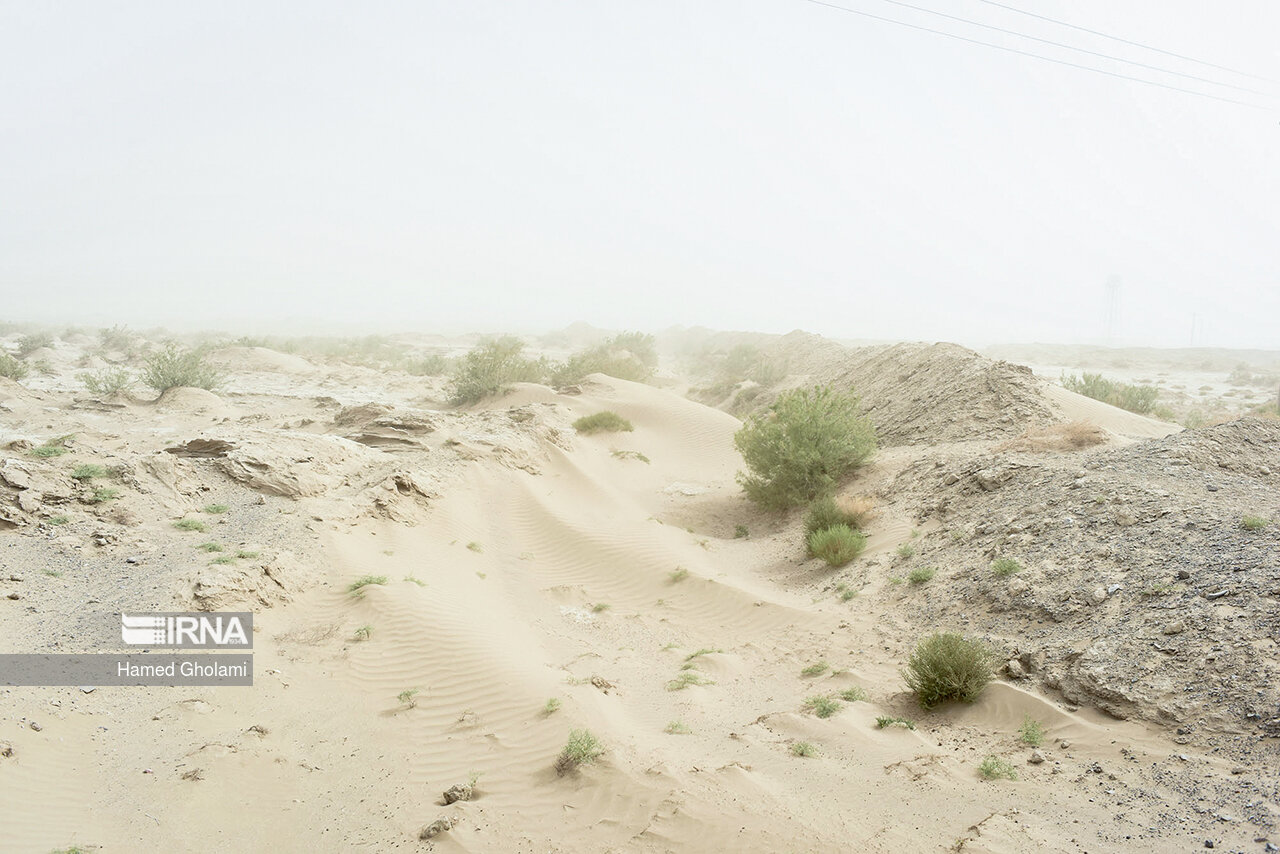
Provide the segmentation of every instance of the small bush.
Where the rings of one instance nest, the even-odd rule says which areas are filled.
[[[1018,775],[1013,765],[1006,760],[993,756],[987,756],[981,762],[978,769],[980,775],[985,779],[990,780],[1003,778],[1016,781]]]
[[[466,547],[467,549],[477,553],[483,553],[483,547],[480,543],[475,541],[470,541]]]
[[[802,707],[804,711],[813,712],[817,717],[825,719],[832,716],[842,709],[842,704],[832,697],[820,695],[816,695],[806,699]]]
[[[1038,747],[1042,745],[1044,741],[1044,729],[1042,724],[1037,720],[1025,715],[1023,723],[1019,730],[1019,736],[1022,742],[1033,747]]]
[[[669,734],[677,734],[682,735],[691,733],[691,729],[683,723],[679,721],[670,721],[663,731]]]
[[[541,361],[527,359],[522,355],[525,343],[513,336],[504,336],[483,343],[465,354],[460,361],[457,374],[452,382],[450,401],[456,405],[466,405],[506,392],[515,382],[541,382],[546,378],[547,366]]]
[[[24,359],[33,353],[37,350],[45,348],[52,347],[54,342],[53,336],[48,333],[43,332],[23,335],[19,340],[17,354],[19,357]]]
[[[1245,530],[1255,532],[1265,529],[1269,525],[1269,520],[1261,516],[1247,515],[1242,518],[1241,527]]]
[[[347,592],[352,593],[357,593],[365,587],[372,585],[386,585],[389,579],[384,575],[365,575],[351,583],[347,588]]]
[[[992,652],[979,640],[966,638],[952,633],[936,633],[921,641],[910,658],[903,674],[909,688],[915,693],[922,707],[927,709],[947,700],[975,701],[993,677],[995,664]]]
[[[598,740],[590,731],[583,729],[575,729],[570,731],[568,742],[557,758],[555,766],[558,775],[562,775],[583,765],[593,763],[604,751]]]
[[[840,480],[864,462],[876,449],[875,431],[870,422],[858,413],[858,398],[852,394],[821,387],[812,389],[798,389],[782,394],[766,411],[754,414],[735,435],[735,446],[743,456],[750,473],[739,473],[738,479],[750,499],[768,508],[783,508],[797,506],[833,491]]]
[[[807,666],[802,669],[800,675],[803,677],[815,677],[824,674],[830,669],[830,665],[825,660],[821,660],[813,664]]]
[[[258,551],[250,550],[238,550],[235,555],[236,558],[241,559],[254,559],[258,557],[260,553]]]
[[[366,624],[357,628],[354,633],[354,638],[358,641],[365,641],[370,639],[372,634],[373,628],[371,625]]]
[[[222,383],[222,377],[218,370],[205,362],[204,355],[200,351],[184,350],[171,343],[146,358],[141,379],[143,383],[159,392],[163,392],[171,388],[188,387],[212,390]]]
[[[808,742],[804,741],[792,743],[791,750],[792,754],[798,757],[806,758],[816,756],[818,751],[815,746]]]
[[[1002,577],[1009,576],[1022,570],[1021,564],[1015,559],[1002,557],[995,560],[991,565],[992,570],[995,575]]]
[[[734,539],[745,539],[749,537],[749,533],[748,528],[744,525],[739,524],[735,526],[734,535]]]
[[[1093,374],[1085,372],[1080,377],[1063,375],[1061,379],[1062,385],[1069,390],[1139,414],[1150,414],[1154,407],[1160,391],[1153,386],[1145,386],[1131,385],[1103,378],[1100,374]]]
[[[558,387],[577,384],[591,373],[601,373],[621,379],[639,382],[643,382],[649,379],[657,365],[656,343],[653,336],[635,332],[618,334],[598,345],[576,353],[551,372],[551,383]]]
[[[116,499],[119,494],[119,490],[113,487],[95,487],[89,498],[90,503],[103,503]]]
[[[410,360],[405,363],[404,370],[412,376],[443,376],[448,372],[452,364],[448,358],[439,354],[434,354]]]
[[[397,696],[397,700],[408,708],[415,708],[417,704],[417,695],[421,693],[420,688],[411,688],[402,691]]]
[[[123,368],[114,367],[92,372],[79,373],[78,378],[90,393],[102,395],[111,395],[125,392],[133,386],[135,380],[129,372]]]
[[[677,583],[684,580],[688,577],[689,571],[685,568],[679,567],[670,573],[669,574],[669,580],[673,583]]]
[[[201,532],[207,531],[207,527],[205,523],[196,519],[184,519],[173,522],[173,526],[179,530]]]
[[[228,505],[222,504],[210,504],[202,508],[202,512],[207,514],[216,515],[224,513],[230,509]]]
[[[29,374],[30,368],[26,363],[15,357],[7,353],[0,352],[0,377],[4,377],[16,381],[21,381]]]
[[[215,565],[227,565],[235,563],[235,557],[228,555],[222,555],[210,562]]]
[[[48,440],[40,445],[30,449],[29,453],[38,458],[50,458],[64,455],[70,451],[69,444],[73,436],[69,435],[57,437]]]
[[[853,686],[840,692],[840,698],[848,702],[859,702],[866,701],[868,697],[867,692],[861,686]]]
[[[806,535],[820,530],[843,524],[854,530],[862,530],[871,517],[874,507],[873,501],[866,497],[855,498],[844,496],[836,498],[825,496],[811,503],[805,519]]]
[[[866,547],[866,536],[842,524],[814,532],[808,536],[808,548],[811,555],[823,559],[829,566],[838,567],[846,565],[858,556]]]
[[[547,700],[543,707],[542,712],[545,716],[549,716],[553,714],[561,708],[562,702],[559,698],[552,697]]]
[[[912,585],[918,585],[926,583],[934,578],[936,574],[936,569],[932,567],[918,567],[911,570],[908,574],[908,579]]]
[[[892,716],[878,716],[876,719],[876,728],[883,729],[892,726],[896,726],[910,730],[914,730],[915,726],[914,721],[902,717]]]
[[[688,687],[693,686],[715,685],[714,681],[707,679],[701,674],[694,670],[682,670],[677,676],[666,684],[666,690],[671,691],[683,690]]]
[[[224,547],[217,542],[209,541],[196,546],[197,549],[207,552],[220,552],[224,551]]]
[[[67,524],[71,519],[65,515],[55,515],[48,520],[49,524],[57,526]]]
[[[604,432],[629,432],[634,430],[632,423],[615,412],[606,410],[598,413],[582,417],[573,422],[573,426],[578,433],[588,435]]]
[[[83,464],[76,467],[70,476],[74,479],[87,481],[99,477],[103,477],[108,474],[107,470],[102,466],[94,464]]]

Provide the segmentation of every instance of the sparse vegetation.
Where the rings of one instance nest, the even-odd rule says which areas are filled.
[[[754,414],[735,435],[735,445],[745,460],[749,473],[739,473],[738,479],[749,498],[765,507],[777,509],[797,506],[832,492],[840,480],[864,462],[876,449],[875,431],[870,422],[858,413],[858,398],[852,394],[823,387],[799,389],[782,394],[766,411]]]
[[[203,513],[214,515],[223,514],[230,509],[228,505],[222,504],[210,504],[201,509]]]
[[[807,698],[804,702],[802,709],[824,719],[832,716],[842,709],[841,703],[833,697],[822,695],[816,695]]]
[[[745,539],[749,537],[749,532],[747,526],[741,524],[735,525],[734,536],[735,539]]]
[[[33,456],[39,458],[50,458],[64,455],[70,451],[70,444],[72,437],[69,433],[68,435],[52,438],[48,440],[40,445],[30,449],[29,453]]]
[[[574,421],[573,426],[578,433],[585,435],[591,435],[603,432],[629,432],[634,430],[632,423],[615,412],[606,410],[588,416],[584,416]]]
[[[216,558],[210,564],[219,565],[228,565],[235,562],[235,557],[228,555],[224,555]]]
[[[239,559],[256,559],[261,554],[255,550],[239,550],[235,553],[235,557]]]
[[[1016,559],[1004,557],[992,561],[991,568],[994,574],[1001,577],[1005,577],[1016,573],[1022,571],[1022,566]]]
[[[110,367],[91,372],[78,373],[78,378],[90,393],[100,395],[112,395],[125,392],[134,385],[135,379],[126,369],[118,367]]]
[[[986,645],[977,639],[969,639],[953,633],[936,633],[920,641],[909,660],[903,674],[908,687],[916,694],[921,706],[927,709],[949,700],[971,702],[977,699],[993,677],[995,665],[994,655]]]
[[[1078,377],[1064,374],[1061,378],[1062,385],[1069,390],[1139,414],[1150,414],[1155,406],[1159,391],[1155,386],[1131,385],[1103,378],[1101,374],[1084,372]]]
[[[852,561],[866,548],[866,537],[859,532],[853,530],[846,525],[841,524],[814,532],[808,536],[808,548],[811,555],[822,559],[831,567],[841,567]]]
[[[936,568],[930,567],[918,567],[912,569],[908,574],[908,579],[912,585],[920,585],[926,583],[934,578],[936,574]]]
[[[467,549],[477,553],[483,553],[483,548],[480,542],[472,541],[467,543],[466,547]]]
[[[679,721],[670,721],[663,730],[666,734],[680,735],[689,734],[693,731],[687,725]]]
[[[37,350],[52,347],[54,342],[53,336],[46,332],[40,332],[22,335],[18,340],[17,351],[18,357],[25,359]]]
[[[895,716],[878,716],[876,719],[876,728],[883,729],[891,726],[895,726],[911,730],[915,729],[915,722],[906,718]]]
[[[347,587],[347,592],[357,594],[364,588],[371,585],[383,585],[387,584],[387,576],[383,575],[365,575],[354,581]]]
[[[815,677],[823,674],[830,670],[830,666],[825,660],[821,660],[803,668],[800,673],[801,676],[807,678]]]
[[[411,709],[416,707],[417,703],[417,696],[421,693],[420,689],[415,687],[403,690],[397,696],[398,701],[407,708]]]
[[[845,525],[855,530],[863,530],[874,512],[874,502],[870,497],[822,496],[811,503],[805,518],[805,532],[809,534],[838,525]]]
[[[144,384],[162,393],[171,388],[188,387],[212,390],[221,385],[222,377],[219,371],[205,361],[203,352],[196,350],[184,350],[175,345],[171,344],[147,357],[141,378]]]
[[[840,698],[847,702],[859,702],[866,701],[868,697],[867,692],[860,686],[852,686],[844,690],[839,693]]]
[[[557,366],[551,373],[551,383],[558,387],[577,384],[591,373],[601,373],[620,379],[643,382],[649,379],[657,365],[656,343],[653,336],[637,332],[624,332],[610,338],[600,344],[573,354],[562,364]]]
[[[25,362],[7,353],[0,352],[0,376],[18,382],[26,378],[30,371],[30,367]]]
[[[806,741],[800,741],[791,744],[791,751],[794,756],[805,758],[812,757],[817,755],[817,750],[815,746]]]
[[[71,520],[68,516],[59,514],[52,517],[48,520],[49,524],[57,526],[66,524]]]
[[[607,603],[594,603],[591,608],[592,612],[597,613],[601,613],[609,609],[610,609],[611,605]]]
[[[546,378],[548,367],[544,361],[527,359],[522,355],[525,343],[513,336],[504,336],[484,342],[464,355],[461,359],[451,386],[451,402],[456,405],[466,405],[506,392],[515,382],[540,382]]]
[[[202,520],[185,518],[172,523],[174,527],[180,530],[191,532],[205,532],[208,528]]]
[[[1264,517],[1253,515],[1247,515],[1242,518],[1241,527],[1245,530],[1253,532],[1259,531],[1264,529],[1269,525],[1269,520]]]
[[[896,550],[897,556],[901,559],[909,559],[915,555],[915,547],[909,544],[905,543],[899,545]]]
[[[1016,780],[1018,776],[1016,770],[1012,764],[1005,760],[994,756],[988,756],[983,759],[978,768],[979,774],[986,780],[1002,779]]]
[[[196,546],[197,549],[207,552],[222,552],[225,548],[217,542],[209,541]]]
[[[562,775],[585,764],[592,764],[604,751],[597,738],[589,731],[585,729],[572,729],[569,735],[568,741],[556,760],[555,767],[557,774]]]
[[[73,479],[88,481],[98,477],[103,477],[108,474],[107,470],[102,466],[94,464],[81,464],[75,468],[71,475]]]
[[[365,641],[370,639],[372,635],[373,629],[372,625],[366,624],[357,628],[354,633],[354,638],[358,641]]]
[[[669,580],[673,583],[677,583],[686,579],[690,573],[685,567],[678,567],[669,574]]]
[[[715,684],[714,681],[708,679],[700,673],[695,670],[682,670],[676,677],[666,683],[666,690],[671,691],[683,690],[688,687],[693,686],[702,686]]]
[[[691,662],[698,658],[706,655],[722,653],[723,649],[703,647],[685,657],[685,662]]]
[[[1019,730],[1019,736],[1021,741],[1026,744],[1033,747],[1038,747],[1043,744],[1045,735],[1043,725],[1039,721],[1034,719],[1029,716],[1024,716],[1023,723]]]
[[[559,698],[552,697],[547,700],[542,709],[543,716],[549,716],[553,714],[561,708],[562,702]]]
[[[622,449],[615,449],[611,451],[612,456],[619,459],[635,459],[649,465],[652,461],[643,453],[638,451]]]
[[[412,583],[420,587],[425,587],[427,586],[426,582],[413,575],[406,575],[403,579],[404,581]]]
[[[1156,581],[1151,583],[1142,591],[1143,595],[1151,597],[1168,595],[1176,591],[1177,587],[1173,583],[1162,581]]]

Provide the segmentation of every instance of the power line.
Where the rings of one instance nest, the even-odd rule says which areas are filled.
[[[1152,46],[1038,14],[993,0],[980,0],[978,1],[997,7],[1111,40],[1220,70],[1270,83],[1280,82],[1273,79],[1216,64]]]
[[[1209,78],[1152,65],[1059,42],[953,15],[898,0],[882,0],[893,5],[922,12],[955,21],[1027,39],[1033,41],[1147,69],[1158,72],[1266,97],[1277,97],[1269,93],[1218,81]]]
[[[819,0],[803,0],[812,4],[916,30],[935,34],[965,42],[1100,74],[1191,95],[1260,110],[1270,109],[1257,104],[1188,89],[1050,57],[1019,49],[967,37],[945,31],[893,19]]]

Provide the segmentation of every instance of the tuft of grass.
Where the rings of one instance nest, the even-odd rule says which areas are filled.
[[[829,566],[838,567],[846,565],[858,556],[866,547],[866,536],[845,525],[841,524],[814,532],[808,536],[807,542],[810,555],[823,559]]]
[[[63,573],[62,571],[46,567],[41,570],[44,575],[48,576],[58,578],[62,577]]]
[[[1158,581],[1150,583],[1142,592],[1143,595],[1153,597],[1171,594],[1177,590],[1177,586],[1171,583],[1162,581]]]
[[[104,503],[113,500],[119,496],[119,489],[112,487],[95,487],[88,500],[93,503]]]
[[[49,524],[57,526],[66,524],[70,521],[70,517],[60,514],[52,517],[48,520]]]
[[[837,595],[840,601],[846,602],[856,597],[857,591],[851,588],[847,584],[841,583],[836,586]]]
[[[371,638],[373,630],[372,625],[366,624],[357,628],[354,633],[354,638],[358,641],[365,641]]]
[[[700,673],[695,670],[683,670],[673,679],[666,683],[666,690],[671,691],[678,691],[694,685],[699,686],[714,685],[714,681],[708,679]]]
[[[412,575],[408,575],[403,578],[404,581],[413,583],[421,587],[425,587],[427,586],[426,582]]]
[[[1024,716],[1024,720],[1022,725],[1019,730],[1019,736],[1021,741],[1026,744],[1033,747],[1038,747],[1043,744],[1045,735],[1043,725],[1039,721],[1034,719],[1029,716]]]
[[[817,750],[814,745],[806,741],[795,742],[791,746],[791,753],[795,756],[805,758],[812,757],[817,755]]]
[[[1016,559],[1004,557],[992,561],[991,568],[994,574],[1000,577],[1005,577],[1021,571],[1023,567]]]
[[[673,720],[666,725],[664,732],[668,734],[679,735],[689,734],[693,731],[687,725],[682,722]]]
[[[1005,760],[994,756],[988,756],[983,759],[978,768],[979,773],[985,780],[1002,779],[1016,780],[1018,776],[1016,770],[1012,764]]]
[[[180,530],[196,532],[204,532],[208,529],[205,523],[196,519],[183,519],[174,522],[172,526]]]
[[[915,555],[915,547],[907,543],[903,543],[896,548],[896,553],[899,558],[908,559]]]
[[[1241,527],[1245,530],[1253,532],[1259,531],[1264,529],[1269,525],[1269,520],[1264,517],[1253,515],[1247,515],[1242,518]]]
[[[596,603],[592,605],[591,611],[595,613],[600,613],[610,609],[611,605],[607,603]]]
[[[49,458],[64,455],[70,451],[68,445],[73,436],[69,434],[67,435],[53,438],[48,440],[40,445],[30,449],[29,453],[38,458]]]
[[[915,729],[915,722],[906,718],[895,716],[878,716],[876,719],[876,729],[883,729],[892,726],[896,726],[911,730]]]
[[[807,666],[802,669],[800,673],[801,677],[815,677],[827,672],[831,667],[825,660],[821,660],[813,664]]]
[[[936,568],[930,567],[918,567],[911,570],[908,574],[908,579],[912,585],[918,585],[926,583],[934,578],[936,574]]]
[[[718,648],[706,648],[704,647],[686,656],[685,661],[690,662],[697,658],[705,655],[721,653],[724,651]]]
[[[735,525],[734,536],[735,539],[745,539],[749,537],[749,532],[747,526],[741,524]]]
[[[947,700],[975,701],[993,677],[995,665],[995,657],[989,648],[978,639],[969,639],[953,633],[935,633],[920,641],[910,658],[903,674],[908,687],[916,694],[921,706],[927,709]]]
[[[557,774],[562,775],[583,765],[593,763],[604,751],[598,739],[588,729],[572,729],[566,745],[562,750],[555,763]]]
[[[643,452],[631,450],[615,449],[611,451],[612,456],[619,459],[635,459],[650,465],[651,461]]]
[[[74,469],[71,476],[74,479],[86,481],[99,477],[105,477],[108,473],[107,469],[97,464],[81,464]]]
[[[211,563],[215,565],[226,565],[233,564],[235,560],[234,556],[224,555],[214,559]]]
[[[225,548],[217,542],[209,541],[196,546],[197,549],[207,552],[222,552]]]
[[[411,709],[416,707],[417,703],[417,697],[421,692],[420,688],[415,687],[401,691],[397,696],[397,700],[406,707]]]
[[[480,543],[475,541],[470,541],[466,546],[467,549],[477,553],[483,553],[483,548]]]
[[[585,435],[591,435],[603,432],[629,432],[634,430],[632,423],[613,411],[606,410],[592,415],[582,417],[573,422],[573,426],[578,433]]]
[[[547,700],[542,709],[543,716],[549,716],[553,714],[561,708],[562,702],[559,698],[552,697]]]
[[[260,557],[260,552],[253,550],[239,550],[235,553],[235,557],[241,559],[254,559]]]
[[[824,695],[817,695],[806,698],[802,706],[803,711],[814,713],[819,718],[829,718],[841,710],[842,704],[832,697]]]
[[[669,574],[669,580],[673,583],[677,583],[686,579],[689,574],[688,570],[682,567],[678,567]]]
[[[347,588],[347,592],[355,594],[362,590],[365,587],[371,585],[385,585],[388,580],[386,575],[365,575],[351,583]]]
[[[839,697],[847,702],[860,702],[868,700],[867,692],[860,686],[853,686],[840,692]]]
[[[213,515],[222,514],[226,512],[230,509],[228,505],[222,504],[210,504],[202,508],[202,512]]]

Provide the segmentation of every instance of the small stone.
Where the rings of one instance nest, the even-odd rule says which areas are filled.
[[[16,592],[9,592],[6,596],[7,599],[12,600],[18,600],[22,597]]]
[[[20,582],[24,581],[24,577],[14,574],[8,575],[8,580],[14,582]]]
[[[14,748],[9,742],[0,742],[0,757],[6,758],[10,758],[14,756]]]
[[[36,732],[41,732],[43,728],[38,722],[32,721],[29,724],[30,729]]]
[[[1033,750],[1027,762],[1035,765],[1042,764],[1046,758],[1042,752],[1038,750]]]
[[[1179,569],[1177,572],[1177,578],[1181,580],[1186,580],[1191,578],[1192,574],[1189,570],[1185,569]]]
[[[457,784],[444,791],[443,796],[444,803],[447,805],[452,804],[458,801],[468,801],[472,799],[474,792],[474,786],[469,784]]]
[[[454,819],[450,818],[440,818],[423,827],[419,833],[419,840],[426,840],[431,839],[440,834],[449,831],[454,825]]]
[[[1006,664],[1006,670],[1009,676],[1014,679],[1022,679],[1026,678],[1027,674],[1025,669],[1021,662],[1017,659],[1011,659]]]
[[[1090,591],[1089,596],[1090,602],[1095,605],[1100,605],[1107,599],[1107,591],[1101,586],[1097,586]]]
[[[1064,739],[1059,741],[1059,747],[1064,750],[1069,748],[1071,745],[1071,741]]]
[[[1210,839],[1206,839],[1204,842],[1204,847],[1208,849],[1214,849],[1215,845],[1214,841]]]
[[[80,686],[79,689],[82,693],[87,694],[93,693],[96,689],[96,687],[90,686]]]
[[[1175,635],[1184,632],[1186,627],[1183,621],[1179,620],[1170,623],[1165,626],[1162,631],[1164,635]]]

